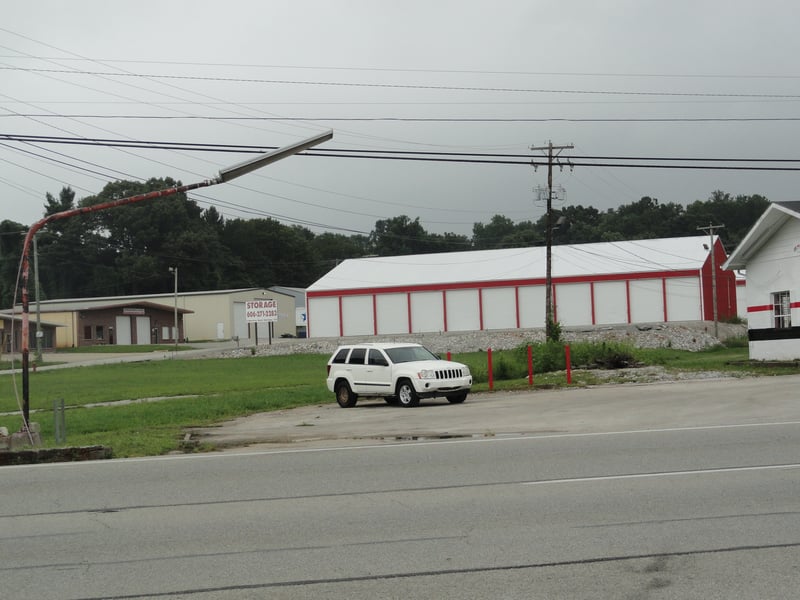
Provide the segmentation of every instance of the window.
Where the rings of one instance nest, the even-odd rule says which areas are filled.
[[[776,329],[791,328],[791,308],[789,291],[783,291],[781,292],[772,293],[773,305],[773,309],[774,325]]]
[[[92,326],[88,325],[87,324],[84,328],[83,339],[86,340],[91,340],[92,338]]]
[[[380,351],[376,349],[370,349],[368,355],[368,361],[367,361],[369,365],[384,366],[388,366],[388,363],[386,359]]]
[[[349,350],[349,348],[341,348],[337,353],[335,357],[333,358],[332,363],[345,364],[346,360]]]
[[[104,339],[104,328],[102,325],[98,325],[95,329],[95,339],[99,341],[105,340]]]
[[[352,351],[348,360],[348,364],[364,364],[365,360],[366,352],[366,348],[354,348]]]

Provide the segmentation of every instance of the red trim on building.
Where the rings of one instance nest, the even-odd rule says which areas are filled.
[[[626,302],[627,322],[630,323],[632,322],[631,315],[630,286],[630,281],[626,279],[625,283],[626,293]]]
[[[594,282],[590,282],[590,294],[591,316],[591,321],[592,325],[596,325],[595,301],[595,297]]]
[[[663,314],[663,321],[668,323],[667,297],[666,278],[662,278],[662,292]]]
[[[519,288],[517,285],[515,288],[515,302],[516,324],[516,328],[520,329],[520,313],[519,292]]]
[[[443,321],[443,329],[446,333],[448,331],[447,310],[446,290],[442,290],[442,299]]]
[[[770,305],[765,305],[747,306],[747,312],[759,312],[772,311],[774,307],[771,303]],[[795,309],[800,308],[800,302],[791,302],[790,305],[790,309]]]
[[[372,298],[373,312],[374,335],[378,335],[378,325],[377,321],[378,317],[377,306],[377,295],[373,294]]]
[[[747,308],[747,312],[755,312],[770,311],[773,309],[773,305],[769,304],[771,305],[767,305],[749,306]]]
[[[735,288],[736,277],[733,271],[722,270],[721,267],[728,258],[720,239],[717,238],[713,248],[716,271],[717,303],[717,319],[723,319],[737,315],[737,306]],[[713,288],[714,276],[711,266],[711,251],[701,269],[701,295],[704,320],[713,320],[714,316]]]
[[[484,329],[483,306],[482,289],[478,288],[479,311],[479,328],[482,332]]]
[[[339,324],[339,333],[340,337],[344,337],[343,328],[343,298],[340,296],[338,299]]]
[[[552,284],[551,299],[552,301],[553,319],[554,322],[558,322],[558,316],[556,294],[556,287],[555,283]]]
[[[391,286],[341,290],[307,291],[307,297],[311,298],[362,295],[366,295],[374,293],[402,293],[432,291],[470,289],[485,289],[502,287],[529,286],[545,285],[547,279],[541,278],[515,280],[432,284],[426,284],[403,286]],[[645,279],[654,279],[684,277],[699,277],[699,270],[660,271],[626,274],[583,275],[555,278],[551,279],[553,284],[584,283],[608,281],[627,281]]]
[[[412,332],[412,313],[411,300],[411,296],[410,291],[407,295],[407,303],[408,329],[408,333],[411,334]]]

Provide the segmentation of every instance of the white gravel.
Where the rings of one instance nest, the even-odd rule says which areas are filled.
[[[339,344],[372,341],[391,341],[420,343],[438,354],[484,351],[490,348],[497,350],[511,349],[530,343],[542,343],[545,338],[544,329],[514,330],[503,330],[435,333],[302,339],[278,338],[271,343],[224,352],[224,356],[273,355],[305,353],[314,354],[331,354]],[[613,341],[622,342],[640,348],[670,348],[693,351],[698,351],[720,344],[720,339],[747,335],[746,325],[718,323],[719,338],[714,336],[714,324],[710,322],[685,322],[681,323],[660,323],[618,326],[602,326],[586,328],[562,329],[562,338],[565,342],[584,341]]]

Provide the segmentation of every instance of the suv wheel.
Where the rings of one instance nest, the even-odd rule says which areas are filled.
[[[335,390],[336,399],[340,407],[345,408],[349,408],[355,406],[357,399],[356,395],[352,391],[349,385],[345,380],[337,383]]]
[[[398,383],[397,392],[397,400],[400,405],[404,407],[414,407],[418,406],[420,400],[413,386],[409,380],[403,379]]]
[[[462,403],[464,402],[467,396],[467,392],[462,392],[446,396],[448,402],[455,404]]]

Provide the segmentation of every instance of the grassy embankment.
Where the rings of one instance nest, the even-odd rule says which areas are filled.
[[[325,386],[325,355],[293,355],[218,359],[172,360],[80,367],[32,373],[30,377],[30,397],[31,419],[41,424],[44,446],[53,446],[53,401],[62,397],[69,408],[66,413],[67,442],[72,446],[103,444],[112,447],[116,457],[162,454],[179,448],[185,427],[204,426],[253,413],[335,401]],[[733,364],[747,360],[747,346],[717,348],[701,352],[689,352],[668,349],[638,350],[612,345],[589,346],[574,344],[572,348],[573,365],[590,364],[595,358],[629,352],[636,362],[661,365],[670,370],[700,370],[731,371],[744,375],[770,375],[800,372],[800,368]],[[493,352],[494,390],[528,389],[526,350],[522,349]],[[536,346],[534,363],[534,388],[566,385],[563,371],[545,372],[549,368],[563,368],[563,351],[558,347],[548,349]],[[11,376],[0,377],[0,413],[17,413],[0,415],[0,424],[15,432],[21,425]],[[483,352],[455,355],[451,358],[470,365],[476,380],[474,391],[488,391],[487,355]],[[573,370],[573,386],[600,383],[592,370]],[[17,374],[17,388],[22,387]]]

